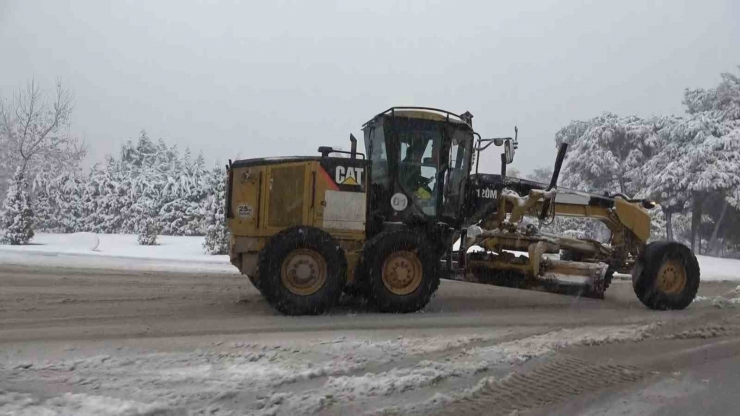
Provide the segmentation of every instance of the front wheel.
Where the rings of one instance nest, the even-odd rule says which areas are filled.
[[[694,300],[700,284],[700,271],[698,261],[689,248],[681,243],[661,241],[648,244],[639,256],[632,273],[633,286],[635,293],[642,303],[653,310],[678,310],[686,308]]]
[[[373,238],[364,249],[362,262],[365,267],[366,286],[371,300],[381,312],[403,313],[414,312],[423,308],[429,301],[439,286],[440,280],[439,258],[435,255],[436,251],[422,235],[409,231],[392,231],[381,233]]]

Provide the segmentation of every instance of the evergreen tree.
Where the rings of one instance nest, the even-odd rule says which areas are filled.
[[[137,216],[138,222],[136,226],[136,232],[138,235],[138,241],[140,245],[157,245],[157,238],[160,232],[160,227],[155,216],[156,212],[153,207],[152,201],[142,201],[136,204],[136,208],[139,215]]]
[[[225,219],[225,211],[226,173],[223,168],[218,167],[213,169],[210,175],[210,187],[204,204],[206,233],[204,247],[207,253],[214,254],[227,254],[229,250],[229,237]]]
[[[4,202],[2,213],[0,216],[0,244],[22,245],[27,244],[34,237],[33,224],[33,216],[26,183],[21,168],[17,168],[10,185],[7,196]]]

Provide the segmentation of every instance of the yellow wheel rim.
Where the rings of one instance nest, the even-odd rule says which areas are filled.
[[[415,253],[408,251],[396,251],[387,257],[383,264],[382,271],[382,279],[385,286],[388,290],[397,295],[406,295],[415,291],[420,285],[422,280],[423,270],[421,262]]]
[[[291,292],[297,295],[307,296],[315,293],[326,283],[327,273],[326,263],[323,257],[315,251],[308,249],[297,249],[290,253],[284,260],[281,267],[281,279],[284,286]]]
[[[675,259],[669,259],[662,265],[658,272],[657,279],[657,286],[662,292],[670,294],[678,294],[685,288],[687,280],[685,267],[681,262]]]

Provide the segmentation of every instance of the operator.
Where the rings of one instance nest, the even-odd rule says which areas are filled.
[[[414,190],[414,194],[422,201],[427,201],[432,198],[433,192],[429,185],[433,178],[427,178],[421,175],[422,160],[424,148],[418,144],[423,144],[423,142],[416,142],[414,146],[409,148],[404,159],[402,160],[400,168],[402,183],[407,190]]]

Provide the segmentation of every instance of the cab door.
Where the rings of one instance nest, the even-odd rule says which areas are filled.
[[[445,183],[444,187],[442,209],[441,216],[447,219],[455,219],[453,222],[460,221],[462,214],[462,208],[465,201],[466,190],[469,180],[469,176],[472,159],[472,152],[473,138],[471,132],[456,130],[450,139],[450,145],[447,160],[447,167],[444,172]]]

